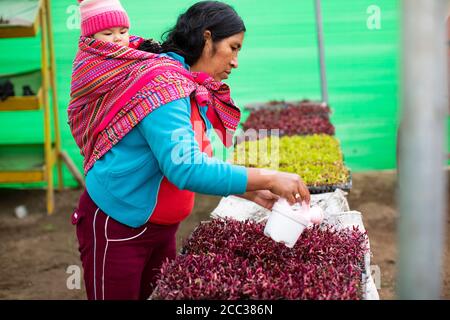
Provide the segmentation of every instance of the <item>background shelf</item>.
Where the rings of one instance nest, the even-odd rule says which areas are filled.
[[[42,80],[42,73],[40,69],[26,72],[6,75],[0,75],[0,84],[2,84],[8,80],[14,85],[15,96],[10,96],[5,100],[0,102],[0,111],[30,110],[36,110],[41,108],[43,99],[41,86]],[[29,86],[35,95],[29,96],[23,96],[23,87],[27,85]]]
[[[62,191],[63,185],[62,164],[63,160],[82,187],[85,181],[67,153],[62,150],[59,122],[55,73],[55,56],[54,52],[50,0],[0,0],[0,38],[9,38],[36,36],[39,26],[41,31],[39,36],[40,40],[41,62],[39,69],[25,72],[5,72],[0,78],[4,85],[9,81],[13,85],[14,95],[6,97],[4,101],[0,101],[0,111],[15,111],[43,109],[44,142],[36,144],[31,143],[32,138],[28,143],[17,145],[4,140],[4,144],[0,144],[0,183],[24,183],[45,182],[47,190],[46,194],[47,210],[48,214],[52,214],[55,207],[53,169],[57,168],[58,189]],[[2,100],[11,90],[11,86],[3,86]],[[12,129],[23,129],[16,122],[17,118],[13,118]],[[13,130],[8,130],[7,138],[14,135]],[[22,65],[12,60],[11,66]],[[52,138],[52,128],[54,132],[54,142]],[[24,86],[28,86],[27,90],[24,90]],[[26,54],[30,53],[25,50]]]
[[[45,169],[44,144],[25,144],[21,145],[0,145],[0,183],[15,183],[36,182],[45,181]]]
[[[39,23],[38,14],[40,7],[40,0],[0,0],[0,38],[32,37],[36,35],[39,28]]]

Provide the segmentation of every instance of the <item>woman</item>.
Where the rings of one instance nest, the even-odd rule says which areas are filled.
[[[219,2],[206,1],[195,4],[179,17],[175,27],[170,31],[160,48],[151,42],[152,54],[132,48],[148,49],[147,43],[135,37],[130,38],[130,49],[85,38],[80,38],[80,51],[75,59],[69,120],[73,134],[83,154],[87,189],[80,198],[79,206],[72,216],[72,222],[76,225],[88,299],[147,299],[152,292],[160,266],[167,258],[172,259],[176,254],[175,234],[179,224],[191,212],[194,202],[194,192],[225,196],[236,194],[270,208],[278,197],[284,197],[291,203],[302,200],[309,202],[309,192],[298,175],[232,165],[213,158],[207,132],[216,129],[226,146],[230,144],[229,137],[239,122],[240,112],[229,96],[229,87],[220,82],[228,77],[232,70],[238,67],[238,55],[243,43],[245,27],[241,19],[231,7]],[[92,81],[85,81],[90,73]]]

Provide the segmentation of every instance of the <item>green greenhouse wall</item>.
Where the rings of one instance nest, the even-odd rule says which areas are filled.
[[[336,136],[340,140],[346,163],[352,171],[391,169],[395,167],[395,151],[399,82],[399,3],[392,0],[323,0],[322,7],[326,62],[330,105],[332,109],[332,121],[336,128]],[[233,97],[240,106],[257,101],[277,100],[320,99],[320,84],[314,9],[314,0],[236,0],[227,2],[235,8],[245,21],[247,29],[244,45],[240,55],[239,67],[229,79]],[[76,0],[52,0],[51,4],[57,68],[57,89],[63,147],[81,169],[82,159],[71,135],[67,123],[66,109],[68,104],[72,61],[76,52],[79,33]],[[131,19],[131,34],[159,39],[163,32],[174,24],[178,15],[196,1],[178,0],[152,1],[121,0]],[[0,143],[42,142],[43,138],[42,111],[0,112]],[[0,73],[8,73],[40,67],[40,43],[38,37],[22,39],[0,39]],[[370,5],[376,5],[381,11],[379,28],[371,29],[367,24],[371,14]],[[67,185],[75,185],[70,175],[65,169],[65,181]]]

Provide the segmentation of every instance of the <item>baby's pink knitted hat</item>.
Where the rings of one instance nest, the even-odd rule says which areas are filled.
[[[129,19],[127,14],[119,0],[77,0],[80,4],[81,24],[81,36],[89,36],[106,29],[114,27],[125,27],[129,28]]]

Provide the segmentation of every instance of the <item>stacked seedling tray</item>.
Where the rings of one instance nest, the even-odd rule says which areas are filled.
[[[151,297],[153,299],[212,299],[227,300],[254,299],[258,300],[289,299],[347,299],[356,300],[363,299],[364,288],[362,275],[365,269],[364,259],[367,249],[367,235],[355,228],[338,230],[328,227],[312,227],[303,232],[293,249],[273,241],[264,235],[264,223],[226,219],[216,219],[210,222],[201,224],[185,243],[181,254],[175,260],[164,263],[156,288]]]
[[[306,99],[299,101],[294,101],[274,100],[267,102],[260,102],[252,103],[245,105],[245,108],[251,112],[260,110],[269,109],[273,110],[280,109],[284,109],[288,107],[301,107],[307,109],[324,110],[329,114],[330,110],[327,104],[323,102],[313,101]]]
[[[278,129],[280,136],[288,135],[289,136],[297,135],[320,134],[325,134],[334,135],[335,129],[329,119],[330,109],[325,105],[310,102],[292,103],[280,103],[276,104],[274,103],[268,106],[253,110],[243,125],[243,130],[253,129],[259,131],[262,129],[270,129],[268,130]]]
[[[279,138],[275,137],[268,137],[256,140],[246,141],[237,145],[234,151],[233,160],[235,164],[244,165],[248,167],[267,168],[293,173],[300,175],[308,187],[311,193],[331,192],[339,188],[347,191],[351,189],[351,176],[350,171],[344,164],[343,157],[338,140],[333,136],[323,135],[316,135],[284,137]]]
[[[319,227],[324,228],[332,228],[336,230],[340,230],[347,229],[352,230],[356,227],[361,232],[365,233],[362,213],[351,210],[346,197],[347,193],[339,189],[330,193],[311,194],[311,206],[320,206],[324,212],[324,219]],[[258,223],[264,223],[270,215],[271,211],[260,206],[253,202],[234,196],[229,196],[221,199],[220,203],[210,214],[211,219],[234,219],[242,222],[251,221]],[[371,257],[369,238],[367,235],[366,250],[364,261],[365,265],[362,280],[364,288],[364,295],[363,299],[372,300],[378,300],[379,298],[376,283],[380,284],[379,274],[376,267],[373,271],[376,272],[372,278]],[[302,237],[297,241],[302,241]]]
[[[245,106],[251,113],[242,125],[243,133],[237,136],[236,141],[233,160],[237,164],[253,167],[268,168],[299,174],[308,186],[310,193],[318,193],[331,192],[337,189],[350,190],[352,186],[351,171],[344,165],[344,158],[338,140],[334,137],[335,129],[330,119],[331,110],[326,103],[303,100],[298,102],[272,101],[265,103],[256,103]],[[272,141],[275,137],[281,137],[279,144],[273,148],[279,150],[279,162],[267,160],[273,158]],[[268,151],[260,148],[261,143],[266,143]]]

